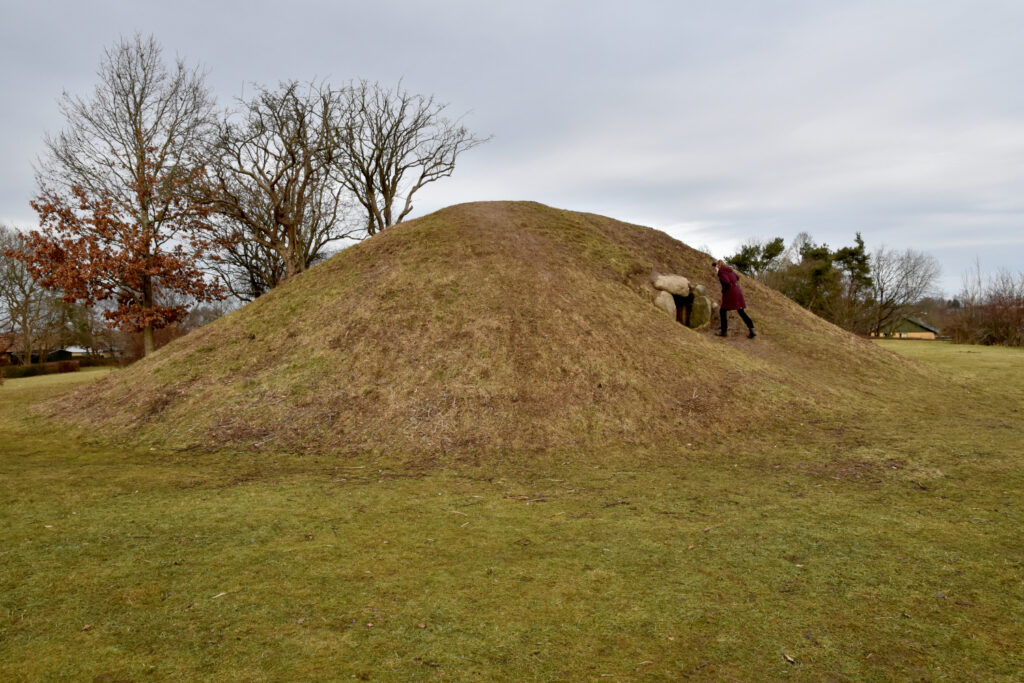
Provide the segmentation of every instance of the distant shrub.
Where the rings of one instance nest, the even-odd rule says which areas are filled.
[[[123,366],[125,362],[116,358],[92,357],[84,357],[77,359],[81,367],[110,367]]]
[[[76,360],[70,361],[62,361],[29,365],[25,366],[8,366],[3,368],[1,372],[5,378],[10,379],[30,377],[48,374],[75,372],[79,371],[80,367],[80,363]]]
[[[1015,346],[1024,346],[1024,272],[1015,275],[1002,269],[983,281],[979,265],[975,271],[965,278],[965,286],[947,324],[947,332],[956,343]]]

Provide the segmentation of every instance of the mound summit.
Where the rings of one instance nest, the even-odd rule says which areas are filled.
[[[524,201],[461,204],[393,227],[346,250],[250,304],[170,344],[137,363],[60,400],[52,409],[68,419],[112,435],[166,446],[313,452],[396,452],[411,455],[554,452],[693,444],[754,430],[782,415],[795,417],[833,409],[849,396],[867,391],[880,396],[894,377],[912,372],[904,361],[814,316],[776,292],[746,278],[741,282],[760,337],[748,341],[738,322],[728,340],[681,326],[652,304],[654,275],[680,273],[719,297],[709,257],[656,230]]]

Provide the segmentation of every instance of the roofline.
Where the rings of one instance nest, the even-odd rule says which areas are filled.
[[[918,319],[907,316],[904,316],[904,319],[925,329],[931,332],[937,334],[941,334],[940,330],[933,327],[923,322]]]

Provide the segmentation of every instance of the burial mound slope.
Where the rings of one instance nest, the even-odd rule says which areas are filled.
[[[737,319],[729,339],[683,327],[653,305],[655,275],[677,273],[706,286],[714,301],[720,291],[708,256],[656,230],[526,202],[489,202],[455,206],[394,227],[347,250],[239,310],[164,347],[143,360],[49,406],[54,413],[106,434],[164,446],[311,452],[392,452],[417,457],[443,454],[472,458],[494,453],[569,452],[695,444],[752,433],[775,421],[836,412],[854,396],[882,396],[898,382],[913,381],[919,372],[904,361],[809,314],[778,293],[746,278],[741,283],[760,336],[749,341]]]

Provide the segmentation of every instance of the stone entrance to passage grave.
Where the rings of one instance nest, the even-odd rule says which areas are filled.
[[[654,283],[654,288],[659,291],[654,302],[656,306],[664,311],[682,324],[692,329],[702,329],[710,323],[712,305],[703,285],[691,285],[688,279],[681,275],[668,274],[656,276]]]

